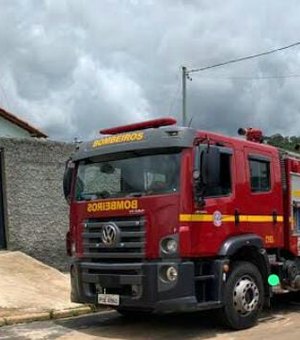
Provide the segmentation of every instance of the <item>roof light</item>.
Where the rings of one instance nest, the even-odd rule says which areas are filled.
[[[132,124],[121,126],[105,129],[100,130],[101,135],[102,134],[109,134],[111,135],[126,132],[132,131],[141,130],[152,128],[157,128],[161,126],[166,126],[173,125],[177,123],[176,119],[175,119],[171,117],[164,117],[166,118],[161,118]]]
[[[263,135],[261,130],[260,129],[248,128],[239,128],[238,130],[238,134],[244,136],[246,136],[246,140],[254,142],[261,143],[263,142]]]

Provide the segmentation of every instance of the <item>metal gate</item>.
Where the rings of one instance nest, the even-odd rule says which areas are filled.
[[[4,151],[0,150],[0,250],[6,248],[6,241],[4,217],[4,209],[3,190],[3,152]]]

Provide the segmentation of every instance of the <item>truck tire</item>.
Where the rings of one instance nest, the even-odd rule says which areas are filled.
[[[238,330],[249,328],[256,324],[260,312],[264,301],[264,288],[262,276],[256,266],[249,262],[242,261],[233,263],[233,268],[225,285],[224,294],[224,306],[221,312],[222,321],[229,327]]]

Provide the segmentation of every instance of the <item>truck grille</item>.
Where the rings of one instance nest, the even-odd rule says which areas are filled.
[[[141,262],[145,257],[145,219],[141,216],[120,217],[101,219],[90,219],[84,222],[84,231],[82,235],[83,239],[83,251],[84,249],[83,257],[92,262],[110,263],[133,262]],[[120,231],[120,238],[116,245],[111,248],[103,243],[101,235],[103,226],[109,223],[114,223]]]

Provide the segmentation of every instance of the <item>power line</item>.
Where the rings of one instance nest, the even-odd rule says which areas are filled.
[[[295,74],[293,75],[283,75],[265,76],[202,76],[199,78],[204,79],[219,79],[238,80],[259,80],[278,79],[299,78],[300,78],[300,74]]]
[[[202,71],[222,66],[226,65],[240,62],[260,57],[272,54],[277,52],[295,47],[300,45],[300,41],[295,42],[289,45],[274,49],[256,54],[249,55],[247,56],[229,60],[224,62],[207,66],[199,68],[191,69],[187,69],[187,67],[183,66],[182,67],[182,120],[184,127],[186,124],[187,115],[186,108],[186,81],[187,79],[191,80],[190,74],[193,73]]]
[[[292,44],[275,49],[274,49],[260,53],[247,56],[230,60],[228,61],[212,65],[203,67],[200,68],[187,70],[187,74],[192,73],[203,71],[209,69],[214,68],[225,65],[239,62],[247,60],[252,59],[259,57],[264,56],[271,54],[287,49],[300,45],[300,41],[299,41]]]

